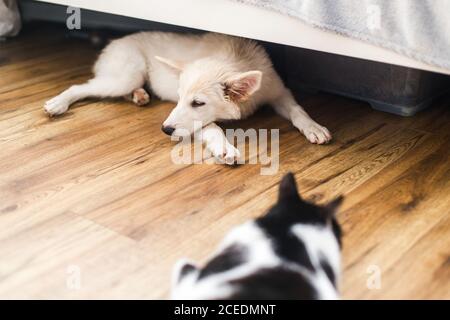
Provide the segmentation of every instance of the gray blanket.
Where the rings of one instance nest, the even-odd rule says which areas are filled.
[[[261,7],[294,17],[313,26],[374,44],[429,64],[450,69],[450,0],[234,0],[236,1]]]

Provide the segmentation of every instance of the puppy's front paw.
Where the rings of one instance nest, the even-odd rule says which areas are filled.
[[[316,144],[325,144],[331,141],[332,137],[328,129],[314,122],[313,122],[301,128],[299,128],[310,142]]]
[[[208,148],[216,159],[218,163],[231,165],[236,164],[240,157],[240,151],[227,141],[216,142],[207,146]]]
[[[69,103],[64,99],[59,96],[56,96],[50,100],[45,103],[44,108],[45,112],[49,114],[49,116],[53,116],[60,115],[64,113],[68,110],[69,106]]]
[[[240,154],[239,150],[229,143],[227,141],[225,149],[225,153],[223,157],[224,162],[229,165],[232,165],[237,163],[240,158]]]

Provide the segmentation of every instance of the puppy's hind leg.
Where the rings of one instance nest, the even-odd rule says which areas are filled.
[[[290,91],[286,88],[284,88],[282,94],[280,95],[271,103],[274,109],[282,116],[290,120],[291,120],[292,124],[300,130],[311,143],[322,144],[328,143],[332,138],[328,129],[315,122],[295,100]]]
[[[71,87],[63,92],[59,95],[46,102],[44,108],[47,113],[51,116],[61,115],[66,112],[71,104],[79,100],[89,97],[119,97],[124,96],[136,89],[142,87],[144,80],[143,78],[123,77],[97,76],[84,84],[71,86]]]
[[[140,106],[144,106],[148,104],[150,102],[151,98],[148,92],[143,88],[139,88],[134,90],[131,94],[125,95],[125,99],[131,101],[137,105]]]

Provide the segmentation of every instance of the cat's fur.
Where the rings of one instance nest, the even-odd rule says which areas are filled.
[[[280,183],[278,202],[264,216],[234,228],[225,238],[217,251],[202,268],[186,261],[179,262],[175,269],[172,294],[173,299],[337,299],[340,266],[341,229],[335,217],[335,213],[342,201],[342,196],[322,207],[302,200],[298,193],[294,176],[289,172]]]

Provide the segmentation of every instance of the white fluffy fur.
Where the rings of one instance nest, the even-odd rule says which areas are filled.
[[[174,135],[192,134],[194,121],[201,121],[206,128],[213,126],[216,121],[239,119],[249,116],[261,105],[266,103],[272,105],[278,113],[291,121],[306,137],[310,142],[320,144],[328,142],[331,138],[329,131],[311,119],[302,107],[298,105],[273,68],[271,62],[263,48],[253,41],[219,34],[208,33],[201,35],[191,35],[157,32],[143,32],[124,37],[113,41],[103,50],[94,67],[94,78],[84,84],[72,86],[61,94],[46,102],[44,110],[52,116],[65,113],[71,104],[87,97],[113,97],[128,96],[143,87],[145,83],[149,84],[153,92],[162,99],[177,102],[176,106],[163,124],[175,128]],[[194,99],[206,104],[200,107],[193,108],[191,104]],[[224,88],[228,89],[229,95],[224,95]],[[219,149],[209,145],[210,150]],[[239,154],[229,148],[231,153]]]

